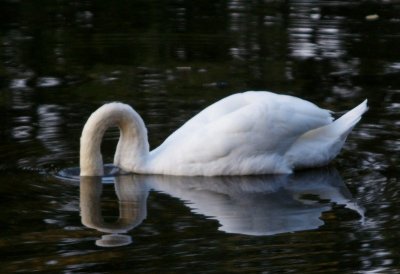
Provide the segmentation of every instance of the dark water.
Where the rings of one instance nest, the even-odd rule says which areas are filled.
[[[399,172],[400,132],[400,1],[56,1],[8,1],[0,1],[0,230],[0,273],[35,272],[60,273],[189,273],[400,273],[400,179]],[[155,147],[192,115],[211,103],[229,94],[252,89],[290,94],[310,100],[323,107],[338,111],[346,110],[368,97],[370,109],[348,139],[345,148],[331,167],[303,172],[290,176],[271,176],[216,178],[183,178],[132,175],[108,178],[102,183],[94,179],[62,180],[57,174],[72,176],[77,172],[80,131],[89,114],[103,103],[116,100],[131,104],[143,117],[148,127],[151,147]],[[105,161],[111,163],[118,132],[111,129],[106,135],[103,147]]]

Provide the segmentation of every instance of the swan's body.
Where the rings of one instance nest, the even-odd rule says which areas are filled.
[[[96,176],[103,175],[103,163],[100,151],[101,140],[106,129],[111,126],[119,126],[121,134],[114,159],[114,164],[125,171],[148,174],[161,174],[195,176],[236,175],[290,173],[295,169],[327,165],[339,153],[349,133],[367,109],[366,101],[333,122],[330,111],[322,109],[307,101],[295,97],[267,92],[246,92],[229,96],[211,105],[195,116],[167,138],[158,148],[149,151],[146,128],[142,119],[130,106],[119,103],[110,103],[101,107],[90,116],[82,132],[80,158],[81,176]]]

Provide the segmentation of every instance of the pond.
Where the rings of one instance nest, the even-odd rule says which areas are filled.
[[[394,1],[183,1],[29,1],[8,0],[0,2],[0,206],[0,273],[188,273],[400,273],[400,167],[400,2]],[[148,129],[150,146],[154,148],[192,116],[210,104],[228,95],[247,90],[267,90],[304,98],[322,107],[342,113],[368,98],[369,110],[350,134],[342,151],[329,167],[302,171],[289,175],[239,176],[214,178],[134,175],[106,176],[102,178],[79,178],[79,139],[84,124],[91,113],[105,102],[119,101],[129,104],[142,116]],[[107,130],[102,147],[104,161],[111,164],[119,134],[116,129]]]

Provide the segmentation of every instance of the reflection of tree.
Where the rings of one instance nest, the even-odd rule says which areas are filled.
[[[274,77],[282,77],[286,74],[284,68],[276,72],[268,64],[281,60],[286,67],[285,61],[297,62],[297,58],[313,58],[317,60],[342,59],[347,53],[346,41],[358,40],[347,30],[349,19],[360,19],[362,13],[372,9],[364,4],[358,5],[364,9],[359,12],[355,3],[335,6],[325,2],[287,1],[276,3],[264,3],[260,1],[235,1],[194,2],[190,1],[173,2],[117,1],[111,5],[105,1],[86,2],[76,1],[6,2],[1,4],[4,12],[7,16],[1,16],[0,23],[5,26],[3,36],[13,30],[17,45],[11,46],[23,49],[20,62],[40,75],[57,72],[66,74],[73,68],[77,71],[83,73],[97,64],[120,65],[128,65],[137,64],[144,65],[196,60],[219,61],[241,61],[236,68],[253,63],[252,67],[255,78],[260,80],[271,77],[271,72],[275,73]],[[391,8],[387,5],[386,12]]]

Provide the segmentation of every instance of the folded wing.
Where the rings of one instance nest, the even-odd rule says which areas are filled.
[[[264,92],[247,92],[230,96],[210,106],[184,124],[181,128],[174,133],[159,147],[152,152],[157,160],[163,162],[165,168],[173,170],[169,163],[174,163],[174,169],[178,166],[182,167],[182,174],[176,175],[184,175],[184,170],[199,169],[199,175],[212,175],[212,173],[222,173],[217,170],[223,170],[223,174],[276,173],[290,172],[290,167],[286,166],[284,156],[287,151],[298,138],[308,131],[331,123],[332,119],[329,111],[322,109],[311,103],[295,97]]]

